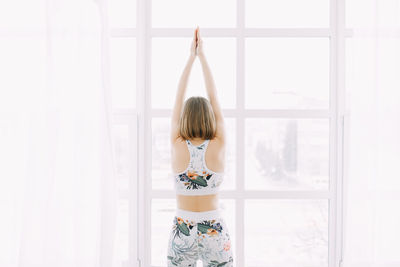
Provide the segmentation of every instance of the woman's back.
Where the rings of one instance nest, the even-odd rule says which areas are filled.
[[[179,209],[195,211],[201,211],[216,210],[219,204],[217,191],[222,181],[224,173],[224,167],[225,149],[224,145],[219,139],[215,138],[207,143],[208,140],[195,139],[182,141],[180,140],[172,144],[171,153],[172,170],[174,174],[174,178],[176,187],[180,191],[177,191],[177,203]],[[202,167],[213,176],[205,176],[198,178],[201,182],[205,182],[207,185],[193,183],[193,180],[185,179],[187,174],[183,173],[189,169],[191,159],[194,164],[198,166],[204,165]],[[190,153],[196,153],[196,159],[191,158]],[[200,158],[204,157],[203,164],[199,164]],[[187,190],[187,183],[192,182],[191,186]]]
[[[225,145],[217,137],[209,142],[207,149],[205,153],[205,163],[208,168],[209,169],[214,172],[224,172],[225,164]],[[179,173],[184,171],[187,167],[189,163],[190,159],[190,155],[185,140],[179,139],[171,145],[171,157],[172,169],[174,173]],[[198,146],[202,144],[206,140],[198,139],[189,140],[193,145]]]

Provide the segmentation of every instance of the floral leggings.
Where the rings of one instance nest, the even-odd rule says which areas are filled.
[[[195,212],[178,209],[174,218],[168,245],[168,267],[176,266],[187,267],[196,267],[196,260],[201,259],[203,263],[203,267],[233,267],[233,261],[230,236],[229,232],[224,220],[220,215],[220,210],[215,210],[203,212]]]

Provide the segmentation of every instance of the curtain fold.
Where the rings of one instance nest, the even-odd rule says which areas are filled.
[[[0,102],[1,141],[0,158],[2,162],[0,170],[0,206],[1,210],[0,235],[0,266],[32,267],[113,266],[113,260],[117,193],[112,146],[108,89],[104,83],[105,72],[103,66],[104,27],[101,8],[94,0],[57,1],[35,1],[45,13],[30,20],[21,16],[18,21],[26,21],[26,25],[1,25],[2,29],[9,30],[10,35],[1,37],[0,52],[7,60],[0,62],[2,72]],[[15,5],[8,0],[10,8]]]
[[[400,238],[400,176],[397,171],[400,164],[400,7],[400,0],[349,0],[347,4],[348,20],[348,25],[353,28],[354,36],[346,41],[346,54],[347,62],[346,79],[347,101],[346,106],[350,113],[348,126],[346,166],[348,166],[344,186],[345,190],[344,245],[343,258],[345,267],[378,267],[400,266],[400,246],[398,242]]]

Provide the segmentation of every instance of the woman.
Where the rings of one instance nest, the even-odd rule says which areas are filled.
[[[233,266],[233,259],[229,232],[224,220],[221,216],[221,211],[218,207],[218,189],[223,179],[224,169],[226,136],[223,115],[217,97],[216,90],[210,70],[203,52],[202,42],[197,26],[191,46],[190,56],[180,80],[171,122],[171,152],[173,179],[177,196],[177,211],[174,218],[168,245],[168,266],[177,266],[194,267],[198,259],[202,260],[204,267],[222,266],[227,267]],[[188,78],[191,68],[197,55],[201,63],[209,100],[200,96],[188,98],[183,105]]]

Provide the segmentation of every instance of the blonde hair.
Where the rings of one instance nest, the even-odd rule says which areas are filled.
[[[202,139],[213,139],[216,134],[216,122],[214,113],[211,105],[207,98],[200,96],[192,96],[185,101],[183,109],[180,117],[179,124],[179,129],[180,137],[185,140],[194,138],[198,137]]]

